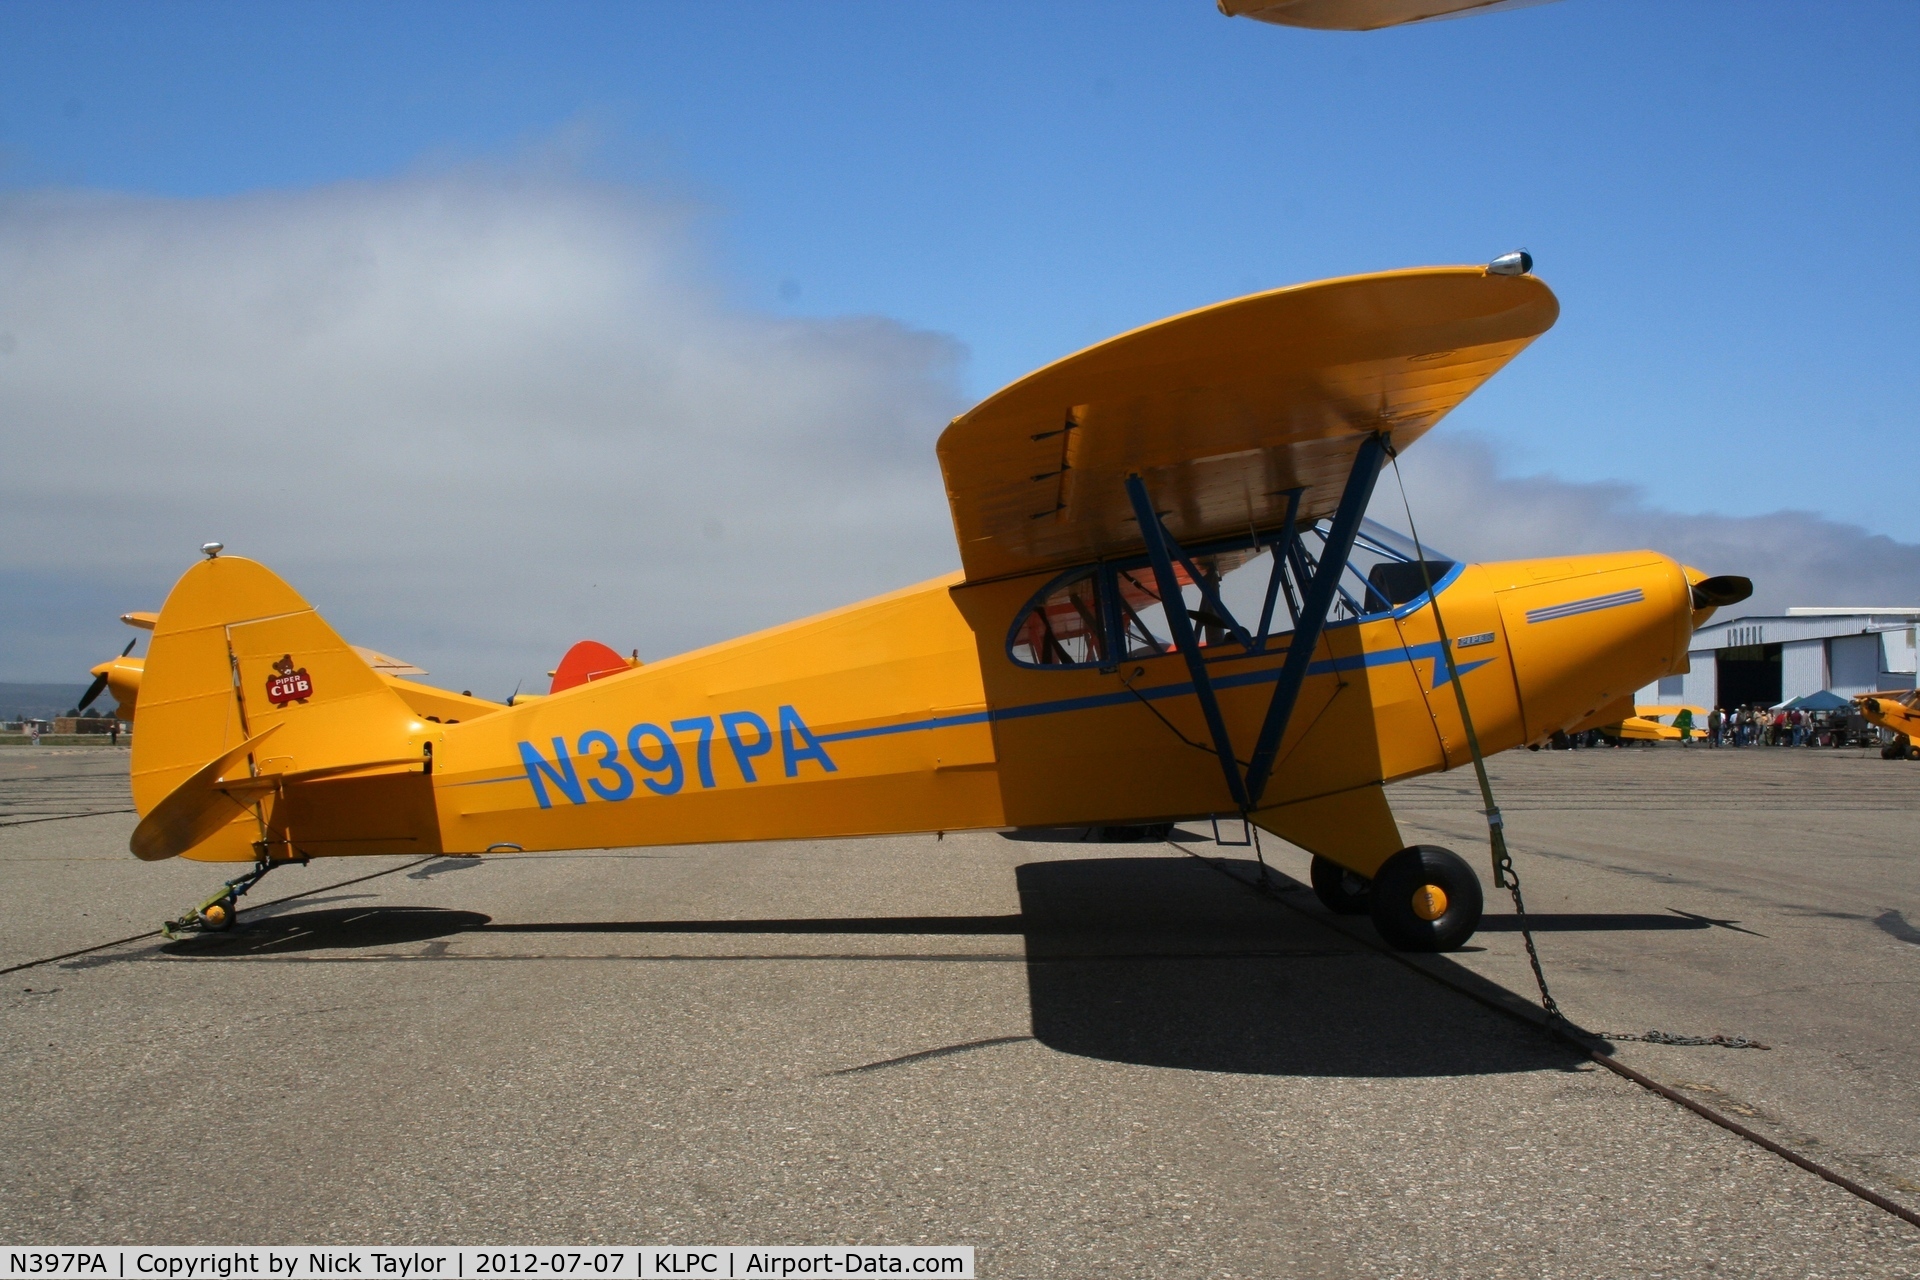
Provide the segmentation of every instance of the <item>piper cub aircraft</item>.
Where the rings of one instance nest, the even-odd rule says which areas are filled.
[[[1896,735],[1894,741],[1883,748],[1883,759],[1920,759],[1920,749],[1914,746],[1915,739],[1920,738],[1920,691],[1856,695],[1852,701],[1867,721]]]
[[[1607,736],[1628,741],[1656,742],[1685,740],[1677,722],[1681,711],[1690,713],[1692,734],[1705,738],[1709,713],[1707,708],[1688,705],[1637,705],[1632,714],[1616,725],[1600,726]]]
[[[1651,550],[1464,566],[1362,521],[1382,468],[1549,327],[1559,304],[1521,253],[1484,267],[1440,267],[1343,278],[1240,297],[1127,332],[1027,375],[953,421],[938,443],[962,569],[947,576],[739,639],[640,665],[597,643],[576,649],[539,700],[507,706],[406,680],[395,661],[347,644],[300,595],[263,566],[208,545],[152,618],[149,653],[95,669],[139,717],[132,750],[136,856],[254,863],[181,923],[229,927],[239,894],[272,868],[321,856],[490,853],[1007,828],[1150,824],[1238,816],[1312,853],[1315,889],[1334,911],[1371,914],[1383,936],[1402,949],[1458,947],[1478,925],[1480,881],[1456,854],[1403,840],[1382,785],[1470,760],[1456,678],[1486,751],[1630,716],[1633,691],[1684,666],[1693,628],[1751,589],[1743,578],[1710,578]]]

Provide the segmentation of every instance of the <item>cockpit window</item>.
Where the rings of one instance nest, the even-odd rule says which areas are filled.
[[[1436,585],[1456,566],[1453,558],[1429,546],[1417,546],[1412,539],[1388,527],[1369,519],[1363,521],[1350,561],[1376,591],[1369,603],[1369,612],[1381,605],[1398,606],[1416,600],[1426,589],[1420,558],[1424,555],[1426,573]]]
[[[1105,665],[1114,652],[1125,658],[1157,655],[1171,648],[1164,612],[1150,568],[1091,566],[1057,581],[1026,612],[1015,628],[1010,652],[1018,663],[1039,666]],[[1176,576],[1185,584],[1188,579],[1183,567],[1176,567]]]
[[[1453,566],[1452,561],[1427,559],[1424,569],[1420,563],[1378,562],[1367,571],[1367,581],[1386,604],[1396,606],[1415,600],[1426,590],[1428,578],[1437,583]]]
[[[1027,607],[1009,633],[1009,654],[1017,664],[1036,667],[1100,666],[1169,653],[1174,648],[1156,577],[1144,556],[1087,566],[1052,581]],[[1276,563],[1277,534],[1214,545],[1173,564],[1183,607],[1203,648],[1224,645],[1263,647],[1265,638],[1291,632],[1301,599],[1299,580],[1325,542],[1319,527],[1307,531]],[[1425,581],[1413,542],[1387,528],[1365,520],[1343,574],[1330,622],[1384,613],[1422,598]],[[1452,559],[1425,547],[1426,571],[1437,585],[1455,566]]]
[[[1056,585],[1043,600],[1031,607],[1016,628],[1012,651],[1015,660],[1030,665],[1082,665],[1105,662],[1109,641],[1101,621],[1102,612],[1098,568],[1090,568]]]

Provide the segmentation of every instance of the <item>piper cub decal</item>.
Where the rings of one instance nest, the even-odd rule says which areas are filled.
[[[294,668],[292,657],[289,653],[275,663],[266,684],[267,697],[272,706],[284,706],[293,702],[306,703],[313,694],[313,685],[306,668]]]

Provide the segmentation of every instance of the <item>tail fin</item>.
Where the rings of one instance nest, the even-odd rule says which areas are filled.
[[[199,562],[177,582],[158,616],[142,676],[132,758],[135,809],[146,817],[212,765],[254,776],[337,774],[356,765],[378,766],[421,757],[427,739],[413,710],[292,588],[259,563],[235,556]],[[264,786],[247,807],[226,806],[232,818],[209,832],[205,821],[171,825],[196,837],[186,856],[207,861],[251,861],[255,842],[269,838],[275,799]],[[254,747],[229,762],[222,759],[247,744]],[[151,846],[143,856],[170,856]],[[170,809],[187,805],[184,794]]]

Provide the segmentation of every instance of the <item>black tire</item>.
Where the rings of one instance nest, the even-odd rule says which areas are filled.
[[[232,896],[227,896],[210,905],[201,912],[201,926],[203,930],[211,932],[221,932],[232,928],[237,914],[237,902]]]
[[[1478,877],[1463,858],[1439,846],[1417,845],[1393,855],[1375,874],[1369,909],[1380,936],[1397,950],[1435,952],[1461,947],[1477,929],[1483,911],[1483,892]],[[1438,905],[1440,913],[1428,919],[1424,913]]]
[[[1311,862],[1310,879],[1316,896],[1333,913],[1343,915],[1362,915],[1368,912],[1372,881],[1320,855],[1314,855]]]
[[[1881,754],[1883,759],[1904,759],[1909,758],[1910,740],[1906,735],[1898,735],[1893,742],[1883,747]]]

